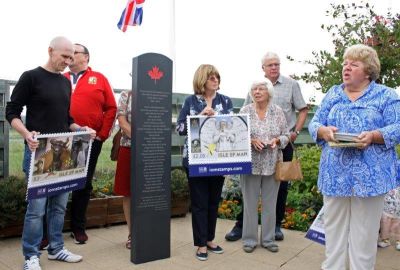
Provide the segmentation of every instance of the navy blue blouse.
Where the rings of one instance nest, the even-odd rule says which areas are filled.
[[[191,116],[200,114],[204,109],[207,105],[207,104],[203,96],[199,95],[192,95],[187,97],[180,112],[177,122],[176,131],[182,136],[187,136],[187,121],[187,116]],[[212,102],[212,107],[217,114],[229,114],[233,113],[233,106],[232,102],[230,98],[217,92]],[[188,152],[187,137],[186,138],[185,143],[182,156],[183,156],[183,166],[188,168]]]

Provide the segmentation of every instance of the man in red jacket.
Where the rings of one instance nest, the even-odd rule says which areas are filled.
[[[87,179],[85,188],[78,190],[72,192],[71,225],[72,232],[71,235],[77,244],[83,244],[89,239],[85,232],[86,218],[86,212],[92,189],[92,180],[99,154],[100,154],[103,142],[109,137],[115,118],[117,107],[113,91],[106,77],[102,74],[91,69],[88,65],[90,58],[89,50],[84,45],[78,44],[74,44],[74,59],[73,63],[69,65],[70,72],[63,74],[71,81],[72,89],[71,105],[70,112],[76,123],[82,126],[89,126],[96,130],[97,137],[92,144],[88,169]]]

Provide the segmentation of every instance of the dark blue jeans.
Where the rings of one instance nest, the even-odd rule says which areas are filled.
[[[30,200],[28,202],[27,210],[25,215],[22,239],[23,254],[26,260],[33,256],[39,257],[41,253],[39,251],[39,246],[41,242],[43,233],[43,220],[45,213],[47,216],[47,231],[49,243],[49,247],[48,250],[49,254],[55,254],[63,248],[64,244],[62,232],[64,224],[64,219],[69,192],[65,192],[58,195]],[[27,146],[25,146],[25,151],[23,163],[23,170],[28,180],[31,152]]]

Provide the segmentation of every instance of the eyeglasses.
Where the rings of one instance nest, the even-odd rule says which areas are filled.
[[[74,54],[75,55],[80,53],[83,54],[88,54],[84,52],[81,52],[75,51]]]
[[[215,82],[219,81],[219,78],[213,75],[211,76],[209,76],[207,80],[214,81]]]
[[[252,88],[251,91],[254,92],[257,90],[261,91],[265,91],[269,90],[265,87],[254,87],[256,88]]]
[[[264,65],[264,67],[272,68],[275,67],[280,67],[280,63],[270,63],[272,64]]]

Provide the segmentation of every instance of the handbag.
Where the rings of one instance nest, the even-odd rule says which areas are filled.
[[[294,154],[294,158],[290,161],[278,161],[276,165],[275,178],[278,181],[299,181],[303,180],[303,176],[301,168],[300,160],[298,159],[297,152],[292,142],[290,142],[293,148]]]
[[[122,137],[122,131],[120,128],[117,133],[114,136],[112,142],[112,146],[110,155],[110,159],[113,161],[117,161],[118,157],[119,150],[120,146],[120,142]]]
[[[114,136],[112,142],[112,146],[110,154],[110,159],[113,161],[117,161],[120,147],[120,143],[122,136],[122,129],[120,128],[116,134]],[[128,105],[131,96],[131,92],[128,93],[127,103]]]

